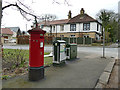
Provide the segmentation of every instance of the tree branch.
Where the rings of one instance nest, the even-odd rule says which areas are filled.
[[[20,0],[17,0],[20,4],[29,10],[30,10],[28,6],[24,5]]]
[[[17,6],[14,4],[9,4],[9,5],[2,7],[2,11],[6,8],[10,7],[11,6]]]
[[[37,16],[35,15],[30,13],[24,10],[20,7],[16,4],[18,3],[15,4],[10,4],[6,6],[2,7],[2,11],[7,8],[13,6],[17,7],[17,8],[20,12],[24,18],[26,18],[25,15],[22,14],[24,13],[32,16],[35,17]],[[22,13],[22,12],[23,12],[23,13]]]

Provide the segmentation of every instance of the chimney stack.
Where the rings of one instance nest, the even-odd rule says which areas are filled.
[[[81,8],[80,13],[81,15],[85,13],[84,8]]]
[[[72,14],[70,9],[68,15],[68,19],[71,19],[72,18]]]

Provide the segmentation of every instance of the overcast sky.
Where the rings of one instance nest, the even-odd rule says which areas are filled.
[[[53,14],[57,16],[57,19],[67,19],[68,11],[71,10],[72,12],[72,17],[75,16],[80,13],[80,9],[83,8],[84,8],[85,12],[86,13],[94,18],[96,18],[96,14],[102,9],[105,9],[112,10],[117,13],[118,11],[118,3],[120,0],[68,0],[70,5],[69,7],[67,4],[64,4],[64,0],[57,0],[55,1],[59,1],[60,5],[52,2],[54,1],[52,0],[19,0],[23,2],[24,2],[25,5],[30,6],[30,7],[38,17],[39,16],[42,14]],[[19,26],[22,31],[25,30],[26,32],[26,24],[27,26],[27,30],[29,30],[31,25],[32,25],[33,20],[28,22],[28,21],[25,20],[18,11],[14,8],[8,8],[4,10],[2,20],[2,27],[14,27]],[[5,1],[12,3],[13,3],[17,0],[3,0],[3,6],[7,5],[9,3],[5,3]]]

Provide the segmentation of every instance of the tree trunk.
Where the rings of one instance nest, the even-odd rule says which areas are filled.
[[[1,51],[2,53],[1,45],[2,47],[1,42],[1,24],[2,12],[2,0],[0,0],[0,71],[2,71],[2,54]],[[2,88],[2,83],[0,83],[0,90],[2,89],[1,86]],[[1,76],[2,76],[2,72],[0,75]],[[2,82],[1,79],[0,82]]]
[[[2,0],[0,0],[0,48],[1,46],[1,24],[2,12]]]

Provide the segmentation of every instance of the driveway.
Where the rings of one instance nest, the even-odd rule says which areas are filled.
[[[78,59],[71,61],[67,61],[65,66],[60,67],[56,67],[50,66],[49,68],[45,68],[45,78],[39,81],[35,82],[29,82],[28,79],[28,74],[14,78],[11,79],[6,81],[3,81],[3,88],[94,88],[98,79],[104,70],[104,69],[106,66],[113,58],[108,57],[105,59],[106,58],[101,58],[101,55],[89,52],[79,52],[78,55]]]

